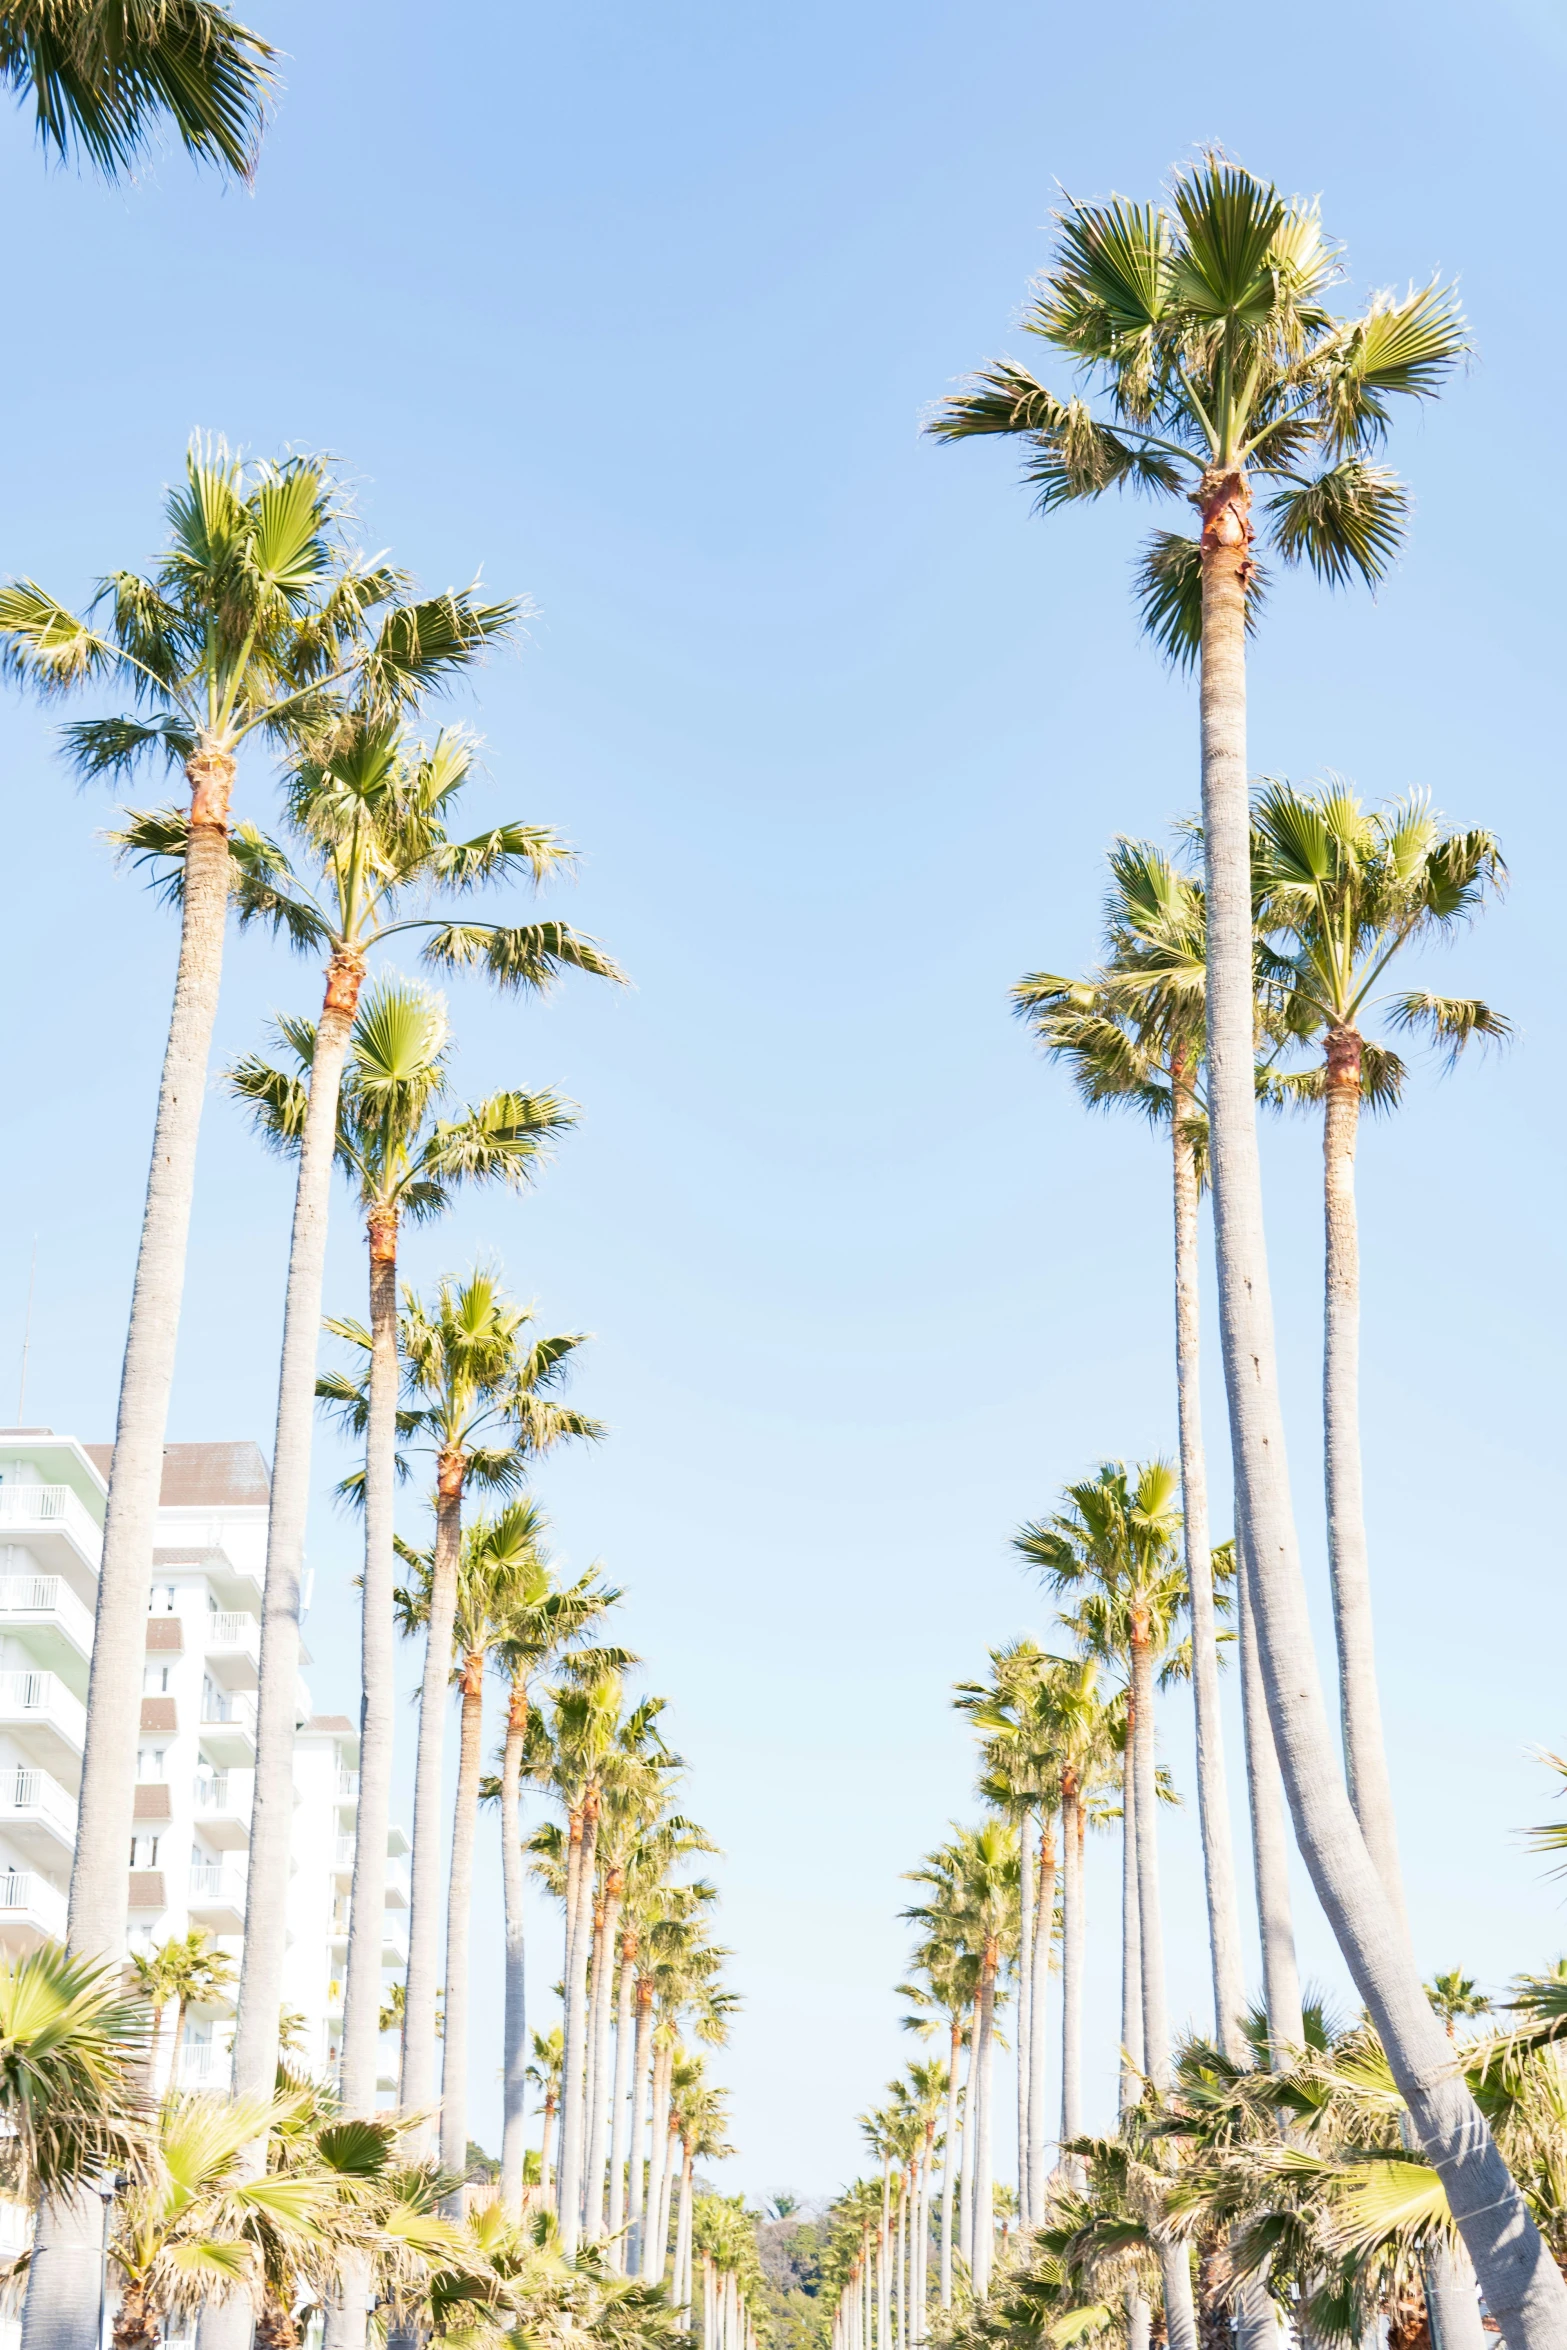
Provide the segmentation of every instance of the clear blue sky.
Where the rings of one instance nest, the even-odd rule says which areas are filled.
[[[931,0],[575,10],[247,0],[288,54],[287,87],[253,195],[223,190],[173,157],[128,192],[44,172],[18,119],[0,137],[11,312],[0,561],[78,596],[95,572],[147,559],[188,431],[336,451],[358,482],[364,533],[438,587],[473,575],[536,600],[528,646],[481,678],[491,807],[559,825],[584,852],[561,909],[606,939],[637,981],[518,1010],[457,992],[464,1083],[554,1082],[583,1104],[583,1126],[528,1202],[469,1206],[407,1250],[420,1279],[492,1250],[549,1323],[597,1334],[576,1394],[612,1424],[612,1442],[541,1480],[570,1563],[604,1559],[693,1771],[687,1801],[725,1847],[723,1929],[746,2006],[729,2053],[739,2184],[829,2192],[858,2161],[852,2120],[908,2050],[895,2025],[903,1871],[971,1799],[948,1685],[1048,1612],[1010,1565],[1008,1534],[1095,1457],[1174,1445],[1162,1158],[1136,1127],[1086,1120],[1006,1015],[1011,980],[1091,954],[1104,846],[1114,831],[1155,832],[1194,800],[1194,697],[1138,644],[1127,594],[1137,510],[1031,521],[1005,452],[922,443],[920,412],[1011,332],[1058,191],[1147,193],[1203,137],[1323,202],[1360,287],[1459,272],[1479,347],[1474,370],[1395,447],[1417,496],[1412,552],[1377,604],[1284,583],[1253,661],[1253,764],[1301,776],[1333,765],[1375,796],[1426,783],[1446,810],[1502,832],[1515,886],[1447,967],[1518,1020],[1509,1057],[1413,1085],[1407,1110],[1365,1142],[1366,1421],[1384,1683],[1421,1960],[1499,1982],[1567,1941],[1559,1894],[1517,1840],[1550,1796],[1530,1746],[1562,1744],[1560,1538],[1548,1463],[1560,1455],[1560,588],[1554,482],[1527,462],[1563,375],[1561,306],[1541,297],[1539,222],[1556,218],[1566,36],[1557,0],[1251,12],[1182,0],[1097,13]],[[110,803],[76,795],[49,752],[52,718],[0,701],[12,872],[3,933],[9,1021],[0,1362],[16,1364],[30,1241],[40,1238],[29,1418],[108,1435],[174,943],[169,923],[101,846]],[[289,1186],[216,1093],[208,1113],[172,1436],[269,1438]],[[1316,1154],[1306,1128],[1269,1135],[1270,1218],[1302,1527],[1319,1586]],[[353,1533],[331,1510],[326,1445],[312,1542],[317,1702],[353,1704]],[[250,941],[233,948],[219,1053],[247,1049],[272,1006],[314,1003],[311,976]],[[1173,2010],[1203,2013],[1200,1894],[1189,1810],[1167,1832]],[[1109,1854],[1094,1878],[1093,2080],[1106,2111],[1115,2038]],[[477,1935],[480,2015],[498,2011],[494,1852]],[[345,1213],[332,1256],[330,1306],[360,1308],[363,1258]],[[475,2035],[475,2126],[496,2141],[489,2027]],[[1189,1716],[1171,1700],[1161,1735],[1189,1793]],[[1307,1971],[1341,1982],[1323,1927],[1306,1912]],[[558,1965],[540,1914],[533,1975],[540,1994]],[[263,815],[272,784],[257,765],[242,794]]]

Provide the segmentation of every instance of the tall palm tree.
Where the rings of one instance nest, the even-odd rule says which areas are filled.
[[[267,105],[275,87],[274,48],[211,0],[24,0],[13,0],[0,11],[0,83],[32,101],[39,143],[61,159],[75,152],[107,178],[117,178],[147,152],[161,124],[170,124],[188,154],[249,180],[255,168]]]
[[[1244,1981],[1220,1708],[1217,1631],[1200,1403],[1199,1212],[1206,1148],[1203,1080],[1206,925],[1202,890],[1150,844],[1121,839],[1110,850],[1110,885],[1105,910],[1106,964],[1084,982],[1040,972],[1028,974],[1013,990],[1014,1004],[1048,1053],[1070,1069],[1080,1096],[1090,1108],[1133,1107],[1169,1132],[1172,1165],[1176,1355],[1184,1555],[1190,1600],[1199,1818],[1203,1847],[1216,2034],[1233,2061],[1244,2059]]]
[[[1307,1069],[1273,1077],[1272,1098],[1321,1104],[1323,1116],[1325,1265],[1324,1442],[1328,1542],[1340,1684],[1341,1730],[1349,1795],[1391,1903],[1403,1913],[1395,1818],[1377,1691],[1358,1408],[1360,1291],[1355,1161],[1361,1103],[1389,1109],[1401,1096],[1406,1071],[1397,1051],[1364,1035],[1367,1014],[1383,1005],[1391,1028],[1426,1036],[1455,1058],[1472,1039],[1503,1039],[1510,1025],[1485,1002],[1418,991],[1380,992],[1405,950],[1450,937],[1501,884],[1505,872],[1496,838],[1485,830],[1447,831],[1422,793],[1368,812],[1348,784],[1331,777],[1315,788],[1270,781],[1255,798],[1252,866],[1262,923],[1276,952],[1270,978],[1288,1032],[1302,1041],[1320,1039],[1324,1058]]]
[[[582,1341],[581,1333],[541,1338],[531,1333],[532,1311],[506,1298],[494,1273],[480,1266],[461,1282],[443,1280],[428,1307],[407,1291],[398,1334],[405,1377],[399,1443],[431,1452],[435,1468],[435,1538],[424,1623],[425,1643],[416,1767],[409,1946],[400,2096],[405,2108],[423,2112],[434,2096],[434,2014],[440,1950],[441,1781],[464,1499],[470,1485],[495,1493],[515,1492],[533,1460],[566,1438],[598,1438],[601,1425],[554,1398]],[[321,1387],[355,1428],[369,1426],[372,1335],[359,1325],[328,1324],[371,1358],[368,1377],[323,1379]]]
[[[153,2045],[152,2014],[146,1998],[130,1989],[118,1969],[78,1959],[57,1945],[47,1944],[21,1958],[0,1964],[0,2121],[4,2127],[14,2189],[29,2197],[61,2194],[118,2168],[134,2169],[144,2158],[148,2114],[144,2080]]]
[[[346,717],[289,778],[286,809],[293,859],[252,825],[240,826],[230,847],[240,923],[262,923],[325,963],[324,987],[297,1130],[262,1124],[265,1140],[297,1156],[298,1168],[285,1302],[268,1524],[244,1958],[234,2049],[234,2089],[251,2097],[267,2093],[276,2063],[293,1793],[292,1762],[301,1574],[308,1503],[318,1343],[340,1086],[368,957],[394,936],[426,934],[425,961],[443,968],[482,952],[492,975],[507,989],[543,993],[564,966],[614,973],[594,942],[555,922],[521,926],[463,923],[408,905],[415,894],[455,894],[525,875],[540,882],[567,856],[553,833],[509,820],[464,840],[449,829],[477,747],[461,730],[445,730],[430,747],[412,742],[397,721],[356,712]],[[120,838],[139,853],[182,858],[186,828],[181,810],[136,817]]]
[[[197,1925],[179,1937],[170,1937],[153,1952],[132,1955],[131,1968],[137,1986],[152,2006],[154,2022],[154,2060],[156,2064],[162,2014],[171,2001],[175,2008],[175,2023],[169,2085],[177,2086],[186,2018],[189,2006],[209,2002],[230,1990],[235,1979],[235,1960],[215,1943],[208,1930]]]
[[[1125,1661],[1128,1668],[1128,1742],[1132,1760],[1125,1784],[1132,1808],[1144,2071],[1157,2092],[1168,2089],[1170,2062],[1157,1845],[1157,1775],[1153,1706],[1155,1680],[1187,1602],[1185,1575],[1175,1553],[1181,1526],[1175,1473],[1167,1462],[1143,1463],[1132,1476],[1121,1462],[1104,1463],[1096,1476],[1067,1488],[1065,1509],[1022,1529],[1014,1542],[1054,1592],[1083,1594],[1076,1622],[1089,1653]],[[1159,2244],[1170,2350],[1196,2350],[1196,2327],[1185,2247],[1163,2238]]]
[[[1372,2012],[1424,2146],[1440,2172],[1494,2317],[1516,2350],[1532,2350],[1567,2333],[1567,2293],[1473,2099],[1443,2060],[1443,2037],[1339,1776],[1314,1659],[1289,1485],[1263,1222],[1253,1077],[1253,948],[1244,651],[1262,585],[1254,553],[1253,482],[1275,481],[1265,518],[1277,552],[1332,582],[1379,578],[1400,545],[1407,496],[1376,456],[1395,397],[1432,397],[1464,353],[1464,330],[1450,293],[1435,285],[1376,300],[1360,318],[1336,317],[1326,302],[1340,262],[1314,211],[1214,153],[1176,175],[1168,205],[1068,204],[1054,267],[1038,284],[1026,323],[1082,377],[1085,395],[1064,400],[1017,365],[1000,362],[944,407],[932,429],[945,439],[1001,433],[1029,443],[1028,472],[1044,510],[1121,485],[1188,496],[1200,515],[1200,536],[1158,533],[1143,566],[1143,617],[1158,642],[1200,668],[1204,853],[1209,936],[1208,1061],[1221,1319],[1238,1497],[1255,1568],[1261,1657],[1295,1832],[1356,1987]]]
[[[978,1994],[979,1961],[965,1943],[952,1903],[945,1898],[945,1881],[935,1875],[917,1880],[935,1885],[938,1898],[920,1908],[917,1919],[927,1929],[911,1960],[911,1978],[898,1986],[898,1995],[910,2001],[915,2012],[903,2019],[904,2028],[927,2036],[944,2021],[948,2036],[938,2297],[943,2311],[952,2306],[960,2234],[957,2206],[960,2166],[960,2127],[965,2141],[968,2134],[961,2077],[961,2056],[972,2040],[972,2025]],[[933,1869],[937,1859],[933,1854],[925,1865]]]

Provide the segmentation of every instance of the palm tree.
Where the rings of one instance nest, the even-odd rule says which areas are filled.
[[[1084,982],[1030,973],[1012,990],[1015,1009],[1029,1022],[1044,1049],[1070,1069],[1080,1096],[1090,1108],[1135,1107],[1170,1134],[1173,1181],[1176,1356],[1184,1553],[1190,1599],[1197,1775],[1217,2035],[1234,2059],[1243,2056],[1244,1983],[1219,1696],[1217,1630],[1200,1407],[1198,1225],[1206,1143],[1201,1087],[1206,969],[1206,924],[1202,890],[1150,844],[1122,839],[1110,852],[1111,879],[1105,914],[1107,963]]]
[[[148,149],[159,125],[167,121],[188,153],[249,181],[255,168],[266,107],[275,86],[273,48],[212,0],[138,0],[131,6],[102,0],[12,0],[0,13],[0,83],[32,100],[39,143],[61,159],[74,151],[110,180],[127,171]]]
[[[462,1282],[442,1281],[429,1308],[407,1291],[399,1330],[405,1393],[399,1441],[428,1449],[435,1459],[435,1536],[427,1601],[414,1812],[410,1927],[401,2087],[403,2106],[420,2112],[433,2100],[433,2019],[440,1941],[440,1837],[441,1779],[464,1498],[470,1484],[501,1494],[515,1490],[533,1460],[566,1438],[598,1438],[601,1425],[555,1399],[551,1392],[567,1375],[582,1334],[544,1338],[531,1335],[532,1312],[505,1297],[494,1274],[480,1266]],[[354,1428],[369,1427],[370,1381],[332,1377],[319,1383]],[[373,1360],[371,1334],[359,1325],[328,1324]],[[517,1181],[526,1171],[521,1163],[507,1175]]]
[[[1491,2002],[1479,1990],[1475,1981],[1457,1968],[1436,1976],[1427,1986],[1427,1994],[1434,2011],[1441,2018],[1450,2040],[1456,2039],[1456,2022],[1480,2017],[1490,2011]]]
[[[100,1575],[70,1912],[71,1947],[116,1956],[124,1946],[133,1769],[141,1682],[140,1662],[193,1188],[198,1127],[219,988],[230,875],[230,801],[239,753],[253,740],[287,748],[320,722],[330,689],[352,682],[376,706],[394,707],[456,669],[510,626],[515,608],[457,596],[410,604],[402,575],[351,556],[343,543],[339,493],[322,463],[308,458],[244,466],[220,442],[190,447],[183,484],[167,499],[168,551],[150,578],[122,571],[105,580],[88,615],[77,615],[30,580],[0,589],[0,654],[14,674],[53,695],[110,680],[127,684],[136,701],[132,714],[76,722],[65,731],[70,760],[83,780],[124,774],[149,757],[182,767],[191,791],[180,885],[181,942],[125,1352]]]
[[[1505,1039],[1509,1023],[1485,1003],[1417,990],[1378,998],[1385,978],[1404,950],[1451,936],[1506,874],[1495,837],[1483,830],[1447,832],[1422,793],[1372,812],[1336,777],[1315,788],[1270,781],[1255,798],[1252,865],[1263,926],[1278,952],[1271,979],[1288,1034],[1322,1041],[1325,1058],[1305,1071],[1273,1077],[1272,1098],[1323,1105],[1325,1263],[1324,1444],[1329,1555],[1339,1667],[1343,1752],[1350,1798],[1391,1904],[1403,1914],[1395,1819],[1377,1691],[1358,1410],[1359,1250],[1354,1177],[1360,1107],[1389,1108],[1400,1098],[1406,1072],[1399,1054],[1362,1033],[1366,1014],[1382,1001],[1393,1028],[1427,1036],[1455,1059],[1472,1039]]]
[[[677,1813],[642,1826],[626,1858],[620,1916],[620,1961],[609,2161],[608,2234],[615,2249],[611,2256],[630,2273],[635,2241],[623,2232],[638,2225],[642,2156],[642,2129],[656,1981],[650,1965],[660,1942],[657,1930],[675,1910],[715,1899],[711,1885],[675,1886],[672,1872],[691,1857],[717,1851],[704,1831]]]
[[[215,1944],[208,1930],[197,1925],[180,1937],[170,1937],[152,1953],[131,1955],[131,1967],[138,1988],[148,2000],[153,2013],[153,2059],[156,2064],[163,2012],[172,2000],[176,2014],[169,2082],[177,2086],[187,2011],[191,2005],[205,2004],[231,1990],[236,1976],[233,1958]]]
[[[535,1601],[513,1594],[496,1654],[509,1690],[501,1773],[485,1794],[493,1793],[500,1805],[506,1962],[504,1999],[502,2197],[513,2216],[521,2219],[528,2064],[527,2060],[524,1915],[520,1794],[534,1680],[620,1598],[619,1592],[596,1583],[590,1573],[563,1590],[548,1581],[548,1561],[531,1526],[531,1503],[513,1502],[494,1522],[490,1540],[499,1549],[526,1542],[546,1571],[545,1587]],[[630,1662],[629,1652],[602,1653],[606,1662]]]
[[[537,2090],[540,2097],[542,2124],[540,2163],[540,2182],[546,2196],[551,2193],[550,2147],[555,2117],[558,2111],[563,2064],[563,2033],[558,2025],[548,2035],[534,2031],[532,2036],[533,2060],[526,2068],[525,2077],[527,2085]]]
[[[362,1605],[361,1760],[342,2049],[342,2092],[348,2112],[374,2116],[392,1739],[395,1558],[392,1506],[398,1435],[397,1245],[403,1217],[426,1221],[443,1212],[457,1187],[472,1181],[526,1182],[567,1115],[555,1096],[503,1092],[443,1120],[450,1046],[445,1009],[435,995],[406,981],[384,980],[362,999],[355,1022],[340,1103],[337,1156],[358,1189],[370,1256],[370,1327],[339,1321],[327,1326],[369,1356],[369,1375],[361,1384],[332,1374],[317,1384],[349,1430],[365,1437],[365,1468],[345,1483],[362,1500],[365,1522],[365,1566]],[[307,1022],[278,1024],[296,1065],[292,1071],[254,1057],[234,1071],[234,1088],[278,1131],[298,1124],[314,1035]]]
[[[145,2156],[144,2079],[155,2039],[146,1998],[129,1990],[117,1969],[80,1960],[56,1945],[47,1944],[19,1959],[0,1964],[0,2119],[8,2138],[14,2188],[29,2197],[61,2194],[105,2172],[135,2168]]]
[[[945,2110],[942,2136],[943,2168],[938,2292],[942,2310],[952,2306],[954,2275],[954,2205],[957,2179],[960,2102],[960,2058],[967,2037],[975,1996],[977,1964],[960,1946],[946,1919],[932,1912],[933,1932],[914,1955],[913,1970],[926,1976],[923,1984],[910,1980],[898,1985],[898,1995],[911,2001],[916,2012],[902,2019],[905,2028],[926,2036],[935,2029],[938,2015],[947,2025],[950,2052],[944,2072]]]
[[[353,713],[290,776],[286,807],[298,865],[253,826],[240,826],[231,846],[239,920],[269,927],[325,963],[323,1006],[314,1033],[298,1126],[279,1130],[268,1114],[262,1136],[298,1159],[282,1343],[269,1515],[244,1959],[234,2051],[234,2088],[240,2094],[263,2095],[275,2067],[293,1783],[294,1692],[299,1651],[299,1594],[308,1501],[318,1341],[340,1086],[368,957],[392,937],[426,932],[425,961],[444,968],[482,956],[495,980],[508,989],[544,993],[563,966],[616,974],[595,943],[557,922],[521,926],[463,923],[405,909],[415,892],[457,893],[525,875],[539,882],[566,860],[554,834],[510,820],[464,840],[448,830],[477,748],[461,730],[445,730],[430,747],[411,743],[396,721]],[[182,856],[186,826],[178,810],[135,818],[121,839],[140,852]]]
[[[1010,362],[990,367],[972,390],[948,402],[932,429],[946,439],[993,432],[1024,437],[1042,508],[1132,485],[1191,496],[1201,517],[1200,537],[1159,533],[1143,566],[1143,617],[1170,653],[1200,663],[1204,855],[1209,934],[1208,1058],[1221,1316],[1237,1490],[1256,1577],[1261,1656],[1295,1831],[1357,1989],[1373,2014],[1424,2145],[1441,2173],[1493,2316],[1516,2350],[1559,2342],[1567,2328],[1567,2293],[1471,2095],[1444,2062],[1445,2042],[1340,1780],[1314,1662],[1289,1484],[1264,1235],[1253,1082],[1253,950],[1244,647],[1262,586],[1253,551],[1252,481],[1278,482],[1265,514],[1277,551],[1333,582],[1380,577],[1401,542],[1406,493],[1373,456],[1388,427],[1393,396],[1432,397],[1464,352],[1464,331],[1451,295],[1435,285],[1376,301],[1360,319],[1336,318],[1325,302],[1338,262],[1314,212],[1214,153],[1176,176],[1169,206],[1068,204],[1055,268],[1038,286],[1027,320],[1103,397],[1062,399]]]

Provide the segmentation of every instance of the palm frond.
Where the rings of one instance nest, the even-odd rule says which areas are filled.
[[[1307,562],[1318,577],[1335,586],[1345,585],[1356,575],[1374,587],[1386,574],[1402,547],[1409,506],[1408,492],[1391,472],[1352,454],[1313,477],[1287,476],[1288,486],[1268,499],[1265,510],[1272,539],[1286,563]]]

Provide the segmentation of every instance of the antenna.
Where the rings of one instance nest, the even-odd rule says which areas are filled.
[[[25,1399],[37,1260],[38,1237],[35,1231],[32,1247],[29,1281],[21,1358],[17,1420],[18,1427],[25,1421]]]

